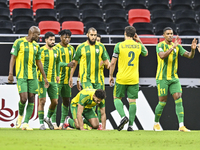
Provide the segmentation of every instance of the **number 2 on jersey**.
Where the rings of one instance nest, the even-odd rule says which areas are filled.
[[[128,66],[134,66],[134,64],[132,64],[132,60],[133,61],[135,57],[135,53],[132,51],[131,50],[128,54],[128,57],[131,57],[130,61],[128,62]]]

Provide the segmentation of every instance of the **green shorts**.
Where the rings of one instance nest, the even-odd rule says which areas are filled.
[[[17,84],[18,92],[21,93],[27,92],[29,93],[38,94],[38,80],[36,79],[25,79],[19,78],[21,79],[17,79]]]
[[[116,81],[114,88],[113,95],[118,98],[123,97],[125,97],[125,91],[127,91],[127,95],[129,99],[136,99],[138,98],[139,84],[131,85],[126,85],[118,84]]]
[[[61,97],[71,97],[71,89],[68,84],[58,84],[58,92]]]
[[[171,80],[156,80],[157,88],[158,92],[158,96],[164,96],[168,95],[168,88],[170,92],[173,96],[174,93],[182,93],[182,89],[179,79],[173,79]]]
[[[84,118],[88,120],[92,118],[97,118],[97,115],[93,109],[89,109],[85,108],[82,114],[83,117],[84,115]],[[78,105],[76,104],[70,104],[70,107],[73,119],[77,119],[77,115]]]
[[[44,81],[40,82],[39,83],[39,98],[43,98],[46,97],[46,93],[47,91],[50,98],[51,99],[58,99],[58,90],[57,83],[53,82],[49,82],[49,87],[47,88],[44,87],[44,83],[45,85]]]
[[[102,89],[101,83],[92,83],[88,81],[89,82],[82,82],[81,84],[84,90],[85,89]]]

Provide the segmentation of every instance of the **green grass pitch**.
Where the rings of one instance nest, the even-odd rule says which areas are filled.
[[[0,150],[47,150],[58,150],[63,149],[72,150],[111,150],[109,149],[118,150],[126,150],[130,149],[143,150],[143,149],[150,150],[155,150],[159,149],[166,150],[195,150],[200,149],[200,131],[183,132],[173,131],[163,131],[159,132],[151,131],[145,131],[141,130],[132,132],[112,130],[108,131],[102,131],[94,130],[88,131],[70,130],[52,130],[40,131],[39,129],[35,129],[32,131],[23,131],[19,129],[0,128]]]

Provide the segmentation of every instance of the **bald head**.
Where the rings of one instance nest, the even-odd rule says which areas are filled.
[[[36,26],[31,26],[29,29],[28,35],[29,34],[36,32],[40,32],[40,29]]]
[[[28,34],[28,38],[30,41],[30,42],[34,41],[38,41],[40,33],[40,29],[36,26],[31,26],[29,29]]]

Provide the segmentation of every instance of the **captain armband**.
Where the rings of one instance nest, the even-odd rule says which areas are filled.
[[[113,53],[113,57],[116,58],[118,58],[119,54]]]

